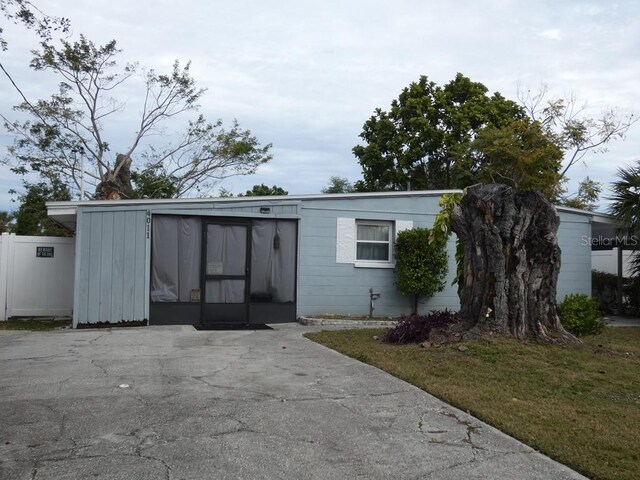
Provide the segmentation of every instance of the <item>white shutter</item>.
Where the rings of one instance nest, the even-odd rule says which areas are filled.
[[[355,260],[355,248],[356,226],[355,218],[347,218],[337,217],[337,224],[336,263],[349,263],[353,264]]]
[[[413,221],[396,220],[395,225],[395,234],[397,238],[398,233],[405,230],[412,229],[413,227]]]

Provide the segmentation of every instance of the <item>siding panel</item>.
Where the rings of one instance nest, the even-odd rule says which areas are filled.
[[[136,220],[137,212],[133,211],[125,212],[124,225],[125,223],[124,236],[124,244],[123,249],[124,255],[123,282],[123,299],[122,318],[126,320],[133,320],[135,317],[134,313],[135,297],[136,265],[135,259],[136,245]]]
[[[588,216],[560,211],[560,225],[558,233],[558,243],[561,249],[561,267],[558,279],[557,300],[562,301],[569,293],[581,293],[591,296],[591,247],[583,242],[583,236],[591,237],[591,226]]]
[[[102,243],[102,213],[91,213],[87,215],[90,220],[89,260],[88,283],[87,308],[87,316],[86,321],[90,323],[99,322],[100,289],[101,291],[101,259],[100,254]]]
[[[125,221],[126,213],[119,212],[114,216],[113,233],[112,270],[112,289],[110,313],[111,318],[119,319],[123,319],[123,298],[124,276],[124,245]]]
[[[116,322],[123,320],[142,320],[144,316],[145,302],[144,293],[146,280],[145,275],[145,211],[134,210],[92,211],[81,211],[79,224],[81,243],[78,247],[80,252],[79,278],[76,284],[76,291],[78,310],[75,316],[77,323],[94,323],[103,321]]]
[[[88,303],[90,281],[89,276],[91,236],[91,215],[79,211],[77,219],[77,226],[79,232],[76,238],[76,275],[74,297],[74,327],[79,323],[86,323],[88,316]]]
[[[146,285],[149,280],[146,275],[146,250],[147,246],[146,237],[146,211],[142,210],[136,212],[135,223],[136,238],[135,245],[135,265],[134,306],[134,318],[131,320],[141,320],[145,319],[145,306],[148,300],[145,296]]]
[[[394,270],[389,268],[366,268],[354,267],[353,263],[336,263],[336,254],[338,218],[397,221],[397,225],[412,225],[416,227],[431,227],[438,209],[438,197],[407,197],[401,198],[338,199],[331,201],[304,201],[301,211],[302,217],[300,224],[300,255],[298,285],[298,314],[303,315],[330,313],[339,313],[355,315],[366,315],[369,311],[369,287],[381,296],[375,303],[374,315],[396,315],[410,311],[409,299],[399,294],[394,285]],[[450,273],[445,291],[431,299],[427,299],[420,307],[422,311],[437,308],[459,308],[459,303],[455,288],[449,288],[452,278]]]
[[[110,212],[106,212],[102,214],[102,229],[101,248],[97,253],[100,259],[100,284],[98,321],[117,321],[116,317],[112,316],[111,307],[112,306],[111,299],[114,285],[113,268],[112,262],[113,256],[113,247],[114,213]]]

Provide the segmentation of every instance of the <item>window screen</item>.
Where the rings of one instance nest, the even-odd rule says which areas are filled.
[[[152,262],[152,269],[150,294],[152,302],[191,302],[191,291],[200,287],[201,222],[199,218],[174,216],[165,216],[159,215],[153,217]]]

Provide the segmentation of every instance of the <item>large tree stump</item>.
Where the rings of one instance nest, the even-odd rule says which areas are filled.
[[[539,192],[517,192],[504,184],[475,185],[469,188],[459,204],[453,209],[452,226],[464,247],[464,265],[460,315],[466,331],[472,334],[492,333],[512,336],[520,340],[536,337],[541,339],[568,342],[577,340],[564,330],[560,322],[557,311],[556,294],[561,254],[556,235],[559,224],[559,218],[553,205]]]
[[[102,181],[97,185],[95,193],[93,197],[96,200],[116,200],[133,198],[133,189],[131,181],[131,172],[130,170],[132,161],[130,157],[123,154],[117,154],[116,161],[113,170],[109,170],[105,175]]]

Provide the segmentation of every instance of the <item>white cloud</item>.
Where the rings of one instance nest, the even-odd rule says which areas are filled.
[[[547,39],[554,40],[560,40],[562,39],[562,35],[559,29],[550,29],[539,33],[539,36]]]
[[[386,109],[404,87],[422,75],[443,84],[460,72],[509,98],[515,98],[518,83],[535,89],[542,81],[558,94],[574,93],[597,112],[609,105],[640,110],[636,96],[640,67],[636,54],[640,49],[640,2],[634,1],[619,2],[604,9],[578,0],[563,2],[518,2],[510,0],[443,2],[424,2],[419,0],[302,2],[291,0],[212,2],[184,0],[177,7],[174,1],[76,0],[47,1],[46,12],[70,17],[75,33],[86,32],[91,40],[103,43],[115,37],[123,50],[122,61],[140,60],[143,65],[160,70],[168,68],[174,59],[192,60],[192,73],[208,91],[202,102],[203,112],[210,119],[221,118],[227,123],[235,117],[264,143],[274,142],[274,161],[252,177],[225,180],[236,193],[259,183],[277,184],[293,193],[318,192],[335,173],[356,180],[361,170],[351,152],[363,124],[377,106]],[[10,51],[0,54],[30,96],[37,97],[51,91],[51,83],[40,81],[41,76],[28,70],[29,49],[37,44],[19,28],[7,28]],[[610,180],[621,161],[640,156],[640,127],[636,126],[625,142],[617,143],[609,152],[589,161],[591,176]],[[114,148],[129,137],[138,93],[133,87],[125,92],[131,112],[111,126]],[[0,89],[0,111],[7,116],[16,100],[5,82]],[[2,171],[0,194],[16,181]],[[586,173],[576,168],[570,175],[579,179]]]

